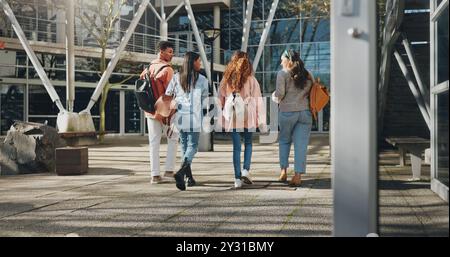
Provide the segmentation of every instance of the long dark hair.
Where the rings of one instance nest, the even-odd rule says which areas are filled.
[[[194,62],[200,58],[200,57],[197,53],[191,52],[186,52],[184,58],[183,64],[181,68],[180,75],[180,82],[184,92],[190,92],[191,87],[195,87],[195,84],[198,79],[199,75],[199,72],[195,71],[194,66]],[[194,83],[191,85],[192,81]]]
[[[309,77],[309,74],[305,67],[304,63],[301,59],[299,53],[291,49],[284,51],[283,56],[289,59],[290,65],[289,74],[290,72],[291,77],[294,81],[294,83],[297,88],[304,89],[307,81]]]

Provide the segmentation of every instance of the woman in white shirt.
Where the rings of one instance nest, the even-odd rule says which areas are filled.
[[[166,91],[166,95],[173,95],[176,103],[175,125],[179,132],[183,153],[183,163],[180,169],[175,175],[176,185],[179,190],[186,190],[185,179],[185,175],[187,178],[187,186],[194,186],[196,183],[192,175],[191,166],[194,157],[198,149],[198,145],[203,115],[202,107],[204,99],[208,97],[208,82],[207,78],[199,73],[201,69],[201,60],[199,54],[192,52],[186,52],[183,64],[180,72],[174,75]]]

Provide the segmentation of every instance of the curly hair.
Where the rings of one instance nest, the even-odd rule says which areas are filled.
[[[247,80],[253,73],[253,67],[246,52],[236,51],[233,55],[230,62],[228,64],[223,75],[223,81],[225,82],[223,86],[227,86],[232,88],[233,90],[240,91]]]

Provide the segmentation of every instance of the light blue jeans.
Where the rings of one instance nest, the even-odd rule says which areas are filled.
[[[187,132],[181,131],[180,134],[180,141],[182,145],[183,156],[182,161],[183,163],[186,158],[188,162],[190,164],[191,164],[194,157],[198,150],[198,145],[200,132]]]
[[[312,124],[312,113],[308,110],[295,112],[279,112],[279,125],[280,129],[279,140],[279,156],[281,169],[287,169],[289,166],[289,159],[291,144],[294,143],[294,158],[295,156],[294,169],[295,173],[305,174],[306,170],[306,158]]]
[[[248,129],[244,129],[244,132],[237,132],[235,129],[231,134],[233,145],[233,163],[234,167],[235,177],[237,179],[241,178],[241,136],[244,140],[245,149],[244,152],[244,161],[243,168],[249,171],[250,170],[252,151],[252,132],[249,132]]]

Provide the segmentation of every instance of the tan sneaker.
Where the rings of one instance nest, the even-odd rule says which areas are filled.
[[[287,182],[287,172],[285,171],[281,171],[281,173],[278,180],[280,182]]]
[[[163,181],[161,177],[162,176],[152,176],[151,183],[152,184],[158,184],[162,182]]]
[[[172,171],[165,171],[164,176],[164,177],[173,178],[174,178],[174,172]]]

